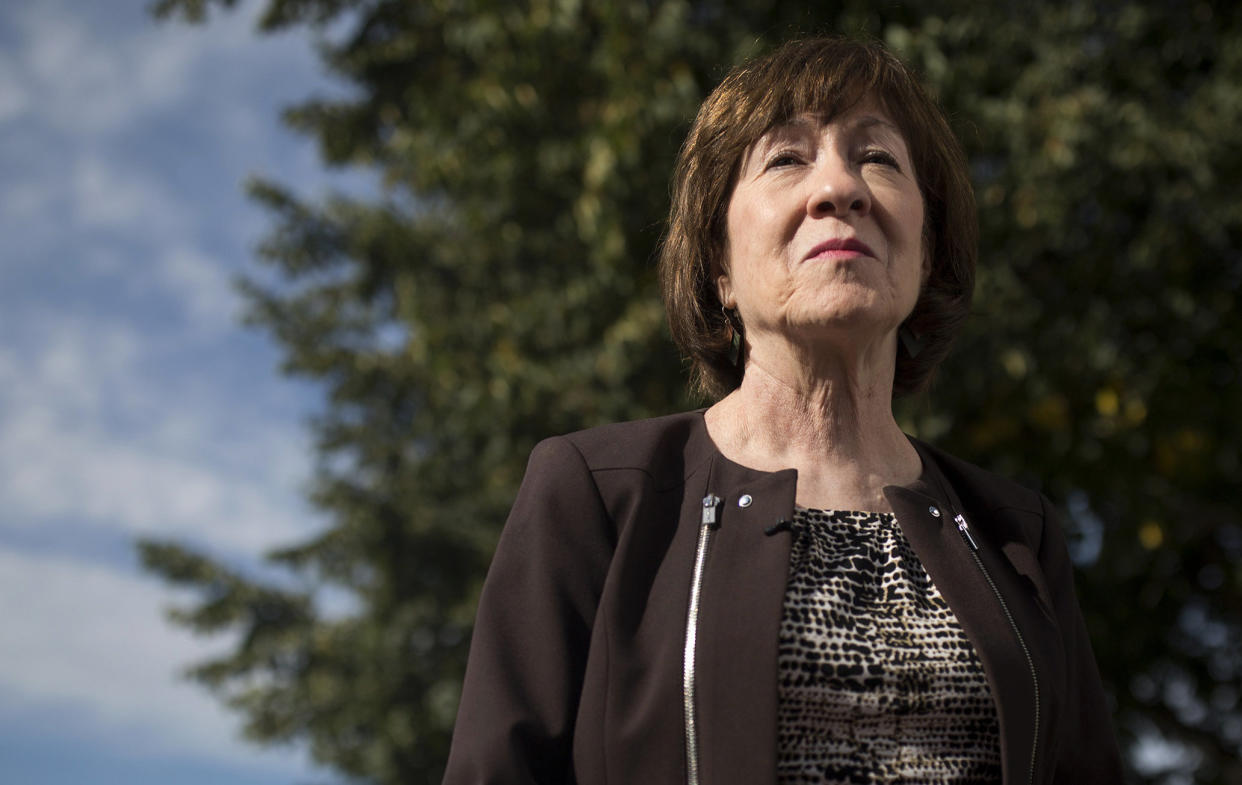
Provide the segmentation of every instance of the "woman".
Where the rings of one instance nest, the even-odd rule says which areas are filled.
[[[942,115],[902,64],[878,46],[838,38],[794,42],[731,73],[705,101],[681,153],[661,271],[673,336],[694,364],[698,384],[720,400],[705,411],[600,428],[543,441],[535,450],[484,588],[445,783],[711,783],[1119,783],[1118,756],[1058,522],[1043,497],[904,436],[893,419],[891,396],[920,389],[943,356],[970,303],[978,233],[964,159]]]

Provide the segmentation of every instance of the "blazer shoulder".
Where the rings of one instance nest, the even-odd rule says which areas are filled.
[[[701,411],[693,411],[647,419],[604,425],[551,438],[539,446],[552,442],[568,443],[574,447],[591,473],[621,470],[636,470],[647,473],[661,485],[682,482],[709,458],[714,449],[706,433]]]

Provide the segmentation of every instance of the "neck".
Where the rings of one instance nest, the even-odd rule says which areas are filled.
[[[857,362],[847,370],[841,363],[818,369],[802,364],[768,363],[761,357],[751,356],[741,386],[706,412],[707,431],[726,458],[765,472],[794,467],[799,473],[797,500],[800,505],[819,508],[889,511],[890,507],[882,492],[884,485],[912,483],[921,473],[921,461],[894,419],[891,406],[892,360],[884,368]]]

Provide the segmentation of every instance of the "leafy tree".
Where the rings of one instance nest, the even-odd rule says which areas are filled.
[[[241,631],[236,649],[191,671],[242,714],[255,741],[307,740],[317,760],[343,774],[377,783],[437,782],[445,756],[478,588],[530,447],[548,434],[686,408],[683,372],[663,326],[653,267],[673,158],[698,103],[730,65],[797,33],[841,32],[877,36],[922,71],[954,118],[972,163],[984,236],[976,317],[928,396],[902,404],[903,423],[962,456],[1038,483],[1069,508],[1080,565],[1079,589],[1125,742],[1161,736],[1188,752],[1168,770],[1142,769],[1144,782],[1237,783],[1242,742],[1242,496],[1241,318],[1235,305],[1242,282],[1242,11],[1227,2],[1067,2],[981,6],[956,0],[912,4],[845,2],[821,8],[780,2],[525,0],[269,0],[259,27],[267,33],[304,24],[318,33],[324,63],[356,86],[354,98],[308,101],[287,111],[289,125],[317,138],[326,164],[375,168],[387,187],[375,202],[335,198],[311,205],[270,181],[250,185],[275,225],[259,256],[283,275],[281,286],[245,285],[251,323],[271,331],[286,350],[285,371],[322,382],[331,403],[314,426],[320,458],[312,498],[333,523],[321,536],[267,555],[310,589],[262,584],[174,543],[141,544],[148,568],[202,595],[173,618],[198,632]],[[236,0],[158,0],[155,14],[199,21]],[[354,612],[329,614],[315,600],[325,587],[350,593]]]

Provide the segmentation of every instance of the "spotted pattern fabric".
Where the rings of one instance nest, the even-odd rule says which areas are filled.
[[[779,645],[778,782],[782,785],[806,784],[997,785],[1001,780],[997,714],[980,661],[955,616],[930,579],[891,513],[829,511],[798,508],[792,527],[793,543]]]

